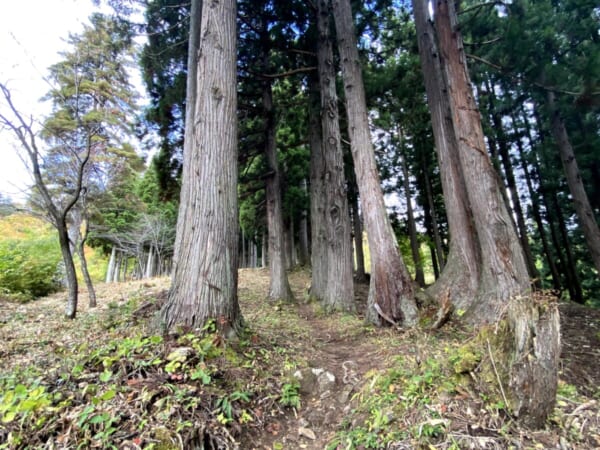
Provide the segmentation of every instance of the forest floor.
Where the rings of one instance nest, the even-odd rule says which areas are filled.
[[[291,304],[265,302],[269,272],[257,269],[240,270],[239,297],[246,328],[241,338],[225,343],[208,327],[200,332],[181,330],[173,335],[162,335],[151,326],[153,317],[164,300],[168,282],[167,278],[97,286],[98,308],[88,309],[86,294],[81,292],[79,317],[72,322],[63,319],[64,295],[58,294],[26,304],[11,303],[0,299],[0,448],[92,448],[147,449],[238,448],[243,450],[316,449],[475,449],[534,448],[581,449],[600,448],[600,311],[572,304],[561,304],[562,349],[557,407],[542,430],[528,430],[508,413],[501,389],[486,389],[490,384],[478,370],[478,356],[464,346],[475,339],[475,332],[450,324],[436,331],[421,330],[376,329],[364,323],[363,316],[368,287],[359,283],[356,288],[357,314],[340,313],[328,314],[317,304],[308,300],[309,274],[303,270],[290,273],[290,281],[297,301]]]

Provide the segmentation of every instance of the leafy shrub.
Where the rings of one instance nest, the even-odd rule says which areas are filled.
[[[23,301],[46,295],[58,290],[60,286],[59,279],[59,265],[61,258],[59,247],[56,239],[48,237],[25,239],[9,239],[0,241],[0,295]]]

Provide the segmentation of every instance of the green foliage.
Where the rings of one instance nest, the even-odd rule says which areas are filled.
[[[57,291],[60,287],[60,266],[61,256],[57,240],[52,237],[47,236],[22,240],[0,240],[0,295],[6,296],[25,301]]]
[[[300,386],[297,381],[292,381],[294,382],[284,383],[281,389],[281,396],[279,402],[284,406],[292,407],[297,409],[300,408],[300,393],[299,395]]]
[[[437,358],[432,356],[423,361],[415,358],[397,357],[393,365],[383,372],[374,371],[366,376],[370,378],[361,392],[357,394],[357,406],[343,425],[341,430],[327,448],[334,450],[338,444],[350,449],[369,448],[385,448],[392,443],[407,438],[408,432],[399,428],[395,422],[399,418],[408,414],[422,416],[421,425],[411,430],[413,438],[418,439],[420,445],[429,445],[438,441],[443,435],[445,421],[440,420],[439,414],[430,405],[434,404],[440,393],[454,390],[454,386],[447,378],[448,371]],[[351,426],[352,418],[362,418]]]

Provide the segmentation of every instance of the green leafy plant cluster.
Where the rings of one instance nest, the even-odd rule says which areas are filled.
[[[300,384],[296,381],[285,383],[282,386],[280,402],[282,405],[291,407],[296,409],[300,407]]]
[[[454,387],[447,377],[447,371],[438,360],[432,357],[420,362],[418,359],[398,357],[393,366],[383,372],[374,372],[369,374],[370,380],[355,397],[355,407],[343,424],[341,430],[326,448],[333,450],[338,448],[353,449],[365,448],[370,449],[388,448],[396,442],[412,439],[416,446],[424,446],[434,444],[444,435],[444,422],[430,405],[437,401],[440,391],[451,391]],[[416,421],[419,425],[408,429],[395,423],[398,418],[410,415],[419,415]]]
[[[60,251],[56,239],[42,236],[23,239],[14,239],[0,240],[0,295],[17,300],[26,301],[49,294],[56,291],[60,288]]]
[[[261,384],[257,372],[267,370],[267,362],[281,357],[253,344],[243,336],[234,347],[223,340],[212,323],[194,332],[181,330],[178,337],[140,334],[138,328],[131,329],[131,305],[113,305],[107,313],[119,311],[130,328],[118,326],[108,330],[100,324],[95,325],[106,337],[105,343],[95,346],[87,342],[62,351],[61,365],[49,373],[30,368],[16,369],[9,375],[0,375],[0,440],[4,443],[0,448],[32,448],[50,441],[65,448],[123,448],[125,436],[135,436],[136,445],[145,448],[173,448],[172,443],[183,442],[192,446],[197,439],[207,442],[225,442],[243,426],[254,423],[264,407],[257,404],[257,399],[268,399],[273,405],[280,398],[277,384],[267,388]],[[298,390],[290,386],[285,397],[291,404],[299,404]]]

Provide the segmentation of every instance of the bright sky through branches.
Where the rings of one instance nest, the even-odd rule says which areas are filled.
[[[83,28],[83,23],[88,23],[88,16],[96,10],[91,0],[22,0],[3,2],[0,17],[0,81],[6,84],[12,94],[13,103],[25,117],[40,118],[49,111],[49,105],[39,104],[39,99],[49,90],[49,86],[44,80],[48,67],[60,60],[59,52],[67,49],[66,39],[70,33],[79,33]],[[18,200],[23,197],[22,191],[30,182],[29,176],[15,152],[12,137],[5,131],[0,131],[0,193]],[[0,106],[5,112],[5,106],[0,99]]]

